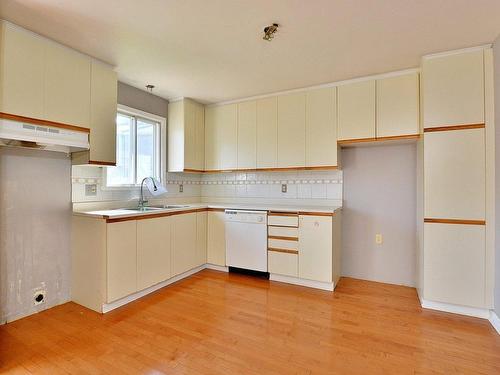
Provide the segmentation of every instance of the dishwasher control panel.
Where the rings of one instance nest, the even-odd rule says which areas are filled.
[[[225,220],[228,222],[241,222],[248,223],[263,224],[267,224],[267,211],[257,211],[229,210],[225,210]]]

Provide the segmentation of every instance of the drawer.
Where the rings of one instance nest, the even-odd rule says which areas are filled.
[[[275,226],[296,227],[298,227],[298,215],[296,214],[289,214],[285,213],[281,214],[274,214],[270,213],[268,216],[268,225]]]
[[[291,227],[269,226],[268,227],[268,236],[294,238],[298,238],[298,228]]]
[[[281,252],[268,251],[268,269],[269,273],[273,274],[277,274],[295,277],[299,276],[298,275],[298,255],[296,254],[283,253]]]
[[[294,241],[275,239],[268,239],[268,248],[274,249],[278,249],[291,250],[298,251],[298,241]]]

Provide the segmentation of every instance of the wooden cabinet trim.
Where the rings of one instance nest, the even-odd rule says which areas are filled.
[[[424,218],[424,223],[431,223],[452,224],[473,225],[485,225],[487,221],[483,220],[479,220],[459,219],[455,219],[433,218]]]
[[[110,162],[102,161],[90,160],[89,159],[88,164],[96,165],[111,166],[116,166],[116,162]]]
[[[294,237],[282,236],[269,235],[268,238],[269,239],[285,240],[288,241],[298,241],[299,239],[298,237]]]
[[[281,249],[279,248],[268,248],[268,251],[272,252],[276,252],[290,254],[298,254],[298,250]]]
[[[208,208],[199,208],[195,209],[191,209],[182,211],[166,212],[159,212],[159,213],[139,215],[126,217],[114,218],[107,216],[103,216],[104,219],[106,219],[106,223],[113,223],[126,221],[139,220],[150,219],[162,217],[179,215],[184,214],[200,212],[208,211]]]
[[[478,129],[485,128],[485,124],[483,123],[479,123],[477,124],[470,124],[456,125],[448,126],[434,127],[430,127],[424,128],[424,132],[431,132],[452,131],[459,130]]]
[[[420,138],[420,134],[407,134],[409,135],[388,136],[382,137],[368,138],[356,139],[352,139],[340,140],[337,142],[339,146],[346,145],[360,143],[376,142],[380,142],[392,140],[416,140]]]
[[[302,166],[292,167],[261,168],[251,169],[237,169],[239,168],[231,169],[220,169],[214,170],[216,169],[201,171],[203,170],[183,170],[188,172],[207,173],[219,173],[242,172],[257,172],[288,171],[292,171],[315,170],[338,170],[340,167],[331,165],[332,166],[310,166],[306,167]]]
[[[313,212],[307,211],[309,212],[301,211],[300,210],[299,215],[308,216],[323,216],[332,217],[336,214],[333,212]]]
[[[225,212],[225,209],[223,208],[207,208],[206,211],[215,212]]]
[[[288,212],[272,211],[268,211],[268,216],[287,216],[296,217],[298,216],[298,212]]]
[[[41,125],[70,130],[82,132],[86,133],[90,133],[90,128],[88,128],[72,125],[46,120],[16,115],[11,114],[2,112],[0,112],[0,118],[21,122],[33,124],[37,125]]]

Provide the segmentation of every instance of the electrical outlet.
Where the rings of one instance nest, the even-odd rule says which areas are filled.
[[[180,184],[179,187],[179,193],[182,193],[183,191],[183,184]]]
[[[85,184],[85,196],[96,196],[97,194],[97,184]]]
[[[33,297],[33,304],[36,306],[41,304],[45,302],[46,296],[46,290],[43,288],[37,288],[34,290]]]
[[[375,237],[375,243],[380,245],[381,244],[383,243],[383,238],[382,234],[376,234]]]
[[[287,184],[282,184],[281,187],[281,192],[283,193],[287,193]]]

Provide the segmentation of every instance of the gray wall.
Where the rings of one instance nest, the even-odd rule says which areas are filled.
[[[0,148],[0,324],[70,300],[70,274],[71,186],[70,174],[72,161],[64,154],[60,153],[19,149]],[[38,307],[34,306],[34,288],[46,288],[46,302]]]
[[[494,43],[494,82],[495,102],[495,124],[496,137],[495,175],[495,187],[496,191],[495,198],[496,236],[495,243],[495,288],[494,295],[495,311],[498,316],[500,316],[500,35]]]
[[[120,82],[118,84],[118,103],[124,105],[150,113],[167,118],[167,111],[168,101],[164,99],[144,91]]]
[[[342,274],[346,276],[401,285],[416,286],[416,145],[412,144],[384,145],[343,149],[342,154],[344,198],[342,242]],[[380,246],[375,243],[375,236],[378,232],[383,235],[383,242]]]

